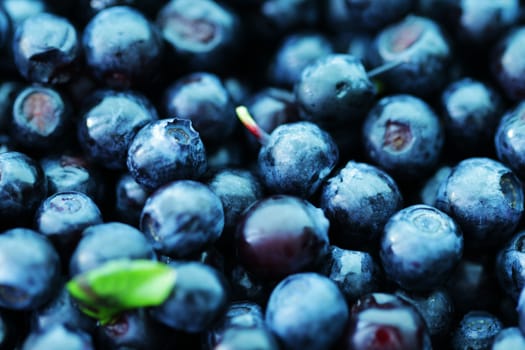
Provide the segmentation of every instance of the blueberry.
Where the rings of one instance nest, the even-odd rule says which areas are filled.
[[[270,87],[256,92],[247,98],[246,106],[255,121],[261,129],[270,134],[276,127],[284,124],[298,121],[298,113],[294,95],[290,91],[283,89]],[[255,150],[259,150],[261,145],[252,134],[247,131],[249,145]]]
[[[382,285],[383,275],[380,267],[373,256],[366,252],[342,249],[336,246],[331,246],[328,254],[324,261],[320,266],[320,272],[324,274],[337,284],[341,291],[344,295],[348,302],[352,303],[362,296],[379,290]]]
[[[252,204],[245,212],[237,228],[236,247],[239,262],[244,265],[249,272],[262,279],[279,279],[291,274],[311,269],[327,251],[329,242],[328,235],[328,229],[329,223],[322,211],[306,201],[296,197],[281,195],[275,195],[260,200]]]
[[[195,179],[200,177],[205,173],[207,166],[206,151],[199,135],[194,129],[190,120],[173,118],[169,119],[163,119],[149,123],[140,130],[132,141],[128,149],[127,160],[127,167],[136,182],[143,186],[148,190],[154,190],[174,180],[189,179]]]
[[[82,237],[75,249],[69,263],[69,272],[70,276],[74,276],[96,268],[109,261],[120,259],[156,259],[153,248],[144,235],[137,229],[129,225],[117,222],[109,222],[90,226],[82,232]]]
[[[329,0],[322,4],[326,9],[325,21],[329,27],[340,32],[345,31],[355,32],[358,31],[375,31],[382,28],[391,23],[401,19],[403,16],[408,14],[413,8],[414,2],[409,0],[395,0],[391,1],[373,0],[369,1],[353,0]]]
[[[52,348],[57,349],[84,350],[94,350],[95,347],[89,334],[78,330],[70,329],[64,325],[60,324],[56,324],[47,328],[30,333],[23,343],[21,350],[43,350]]]
[[[52,327],[56,325],[63,325],[69,329],[74,330],[79,330],[91,334],[95,331],[96,324],[95,320],[89,317],[85,314],[81,312],[71,298],[69,293],[66,288],[62,287],[58,289],[58,293],[47,303],[32,312],[30,317],[31,325],[31,329],[36,330],[44,330]]]
[[[68,145],[71,141],[69,137],[69,129],[72,123],[70,106],[68,100],[63,97],[59,92],[52,88],[36,85],[27,87],[18,93],[13,105],[10,127],[10,134],[17,143],[29,152],[37,154],[44,151],[55,150]]]
[[[476,247],[492,250],[502,246],[507,239],[511,236],[518,224],[523,211],[523,192],[521,182],[512,171],[501,163],[492,159],[476,157],[463,160],[453,168],[446,180],[441,183],[435,203],[437,208],[449,214],[459,225],[465,236],[466,247],[470,249]]]
[[[511,27],[517,23],[520,17],[519,0],[487,1],[463,1],[459,2],[449,1],[434,1],[433,11],[429,11],[428,15],[435,15],[440,22],[451,32],[455,40],[466,45],[475,46],[489,45],[502,34]]]
[[[49,13],[39,13],[24,20],[16,29],[13,40],[13,54],[16,65],[21,74],[28,80],[34,82],[48,84],[64,83],[70,80],[72,75],[76,73],[80,52],[80,44],[79,37],[74,26],[65,18]]]
[[[447,142],[451,147],[451,151],[455,153],[478,154],[485,152],[490,151],[495,130],[504,108],[503,100],[499,93],[489,85],[481,81],[470,78],[463,78],[453,82],[446,87],[441,96],[441,105],[445,128],[447,132]]]
[[[236,14],[222,4],[209,0],[173,0],[166,3],[159,11],[157,17],[157,24],[165,40],[171,48],[177,62],[181,63],[193,70],[212,70],[222,68],[221,66],[228,63],[239,42],[240,24]]]
[[[401,290],[397,291],[395,294],[415,307],[424,320],[428,330],[428,332],[434,344],[440,344],[445,343],[442,338],[446,338],[451,330],[454,318],[455,312],[453,300],[447,291],[441,287],[433,291],[425,293],[412,293]]]
[[[220,236],[224,227],[224,211],[220,198],[204,184],[190,180],[180,180],[168,184],[155,191],[147,200],[141,213],[140,228],[153,244],[156,250],[164,254],[178,258],[184,258],[200,252],[216,241]]]
[[[163,328],[158,325],[147,313],[144,309],[128,311],[123,313],[112,323],[98,327],[96,334],[96,342],[97,348],[106,349],[157,349],[165,344],[162,335]]]
[[[520,230],[512,237],[498,253],[495,265],[496,275],[502,291],[516,301],[518,300],[521,291],[525,286],[525,231]]]
[[[495,338],[503,328],[501,321],[493,315],[484,311],[472,311],[464,315],[459,324],[453,333],[451,340],[452,349],[456,350],[471,349],[475,350],[490,349]]]
[[[12,25],[11,20],[3,4],[0,7],[0,50],[4,49],[10,41],[12,33]]]
[[[347,327],[339,342],[339,349],[349,350],[354,349],[379,349],[428,350],[432,349],[430,338],[424,320],[414,306],[394,294],[380,293],[371,293],[363,296],[355,302],[351,308],[350,319]]]
[[[204,143],[209,144],[218,144],[223,142],[233,134],[237,123],[233,101],[220,78],[216,74],[201,72],[195,72],[182,77],[169,86],[165,92],[164,103],[164,107],[168,115],[191,120],[194,128],[198,132]]]
[[[329,130],[341,127],[348,128],[348,123],[354,124],[364,118],[376,94],[375,87],[369,78],[361,61],[352,55],[344,54],[331,54],[320,58],[304,68],[299,79],[294,86],[294,91],[301,118],[308,121],[313,122]]]
[[[333,139],[327,132],[310,122],[296,122],[281,125],[272,132],[267,143],[261,147],[258,157],[258,172],[265,187],[272,193],[293,195],[305,198],[311,197],[320,187],[323,182],[335,167],[339,159],[339,151]]]
[[[499,124],[495,132],[494,139],[494,143],[498,159],[508,166],[521,178],[525,178],[525,122],[521,119],[525,112],[525,103],[519,103],[504,114],[499,120]]]
[[[35,211],[47,194],[47,180],[39,164],[34,160],[23,153],[13,151],[0,153],[0,217],[3,222],[1,226],[10,226],[13,224],[27,224],[33,216]]]
[[[263,195],[262,185],[257,177],[253,173],[248,170],[240,169],[227,169],[217,171],[208,181],[208,185],[212,191],[214,191],[220,199],[222,203],[224,211],[224,232],[232,237],[243,212],[249,206],[257,200],[262,199]]]
[[[58,192],[65,192],[72,191],[84,193],[98,203],[100,202],[104,191],[104,181],[102,181],[102,175],[94,165],[89,163],[83,155],[73,154],[54,154],[40,158],[40,164],[48,181],[48,196]]]
[[[344,297],[335,284],[328,278],[315,273],[300,273],[288,276],[275,287],[270,296],[265,314],[265,322],[286,349],[299,349],[303,350],[328,349],[334,344],[342,333],[348,318],[349,311]]]
[[[44,236],[30,229],[20,228],[14,228],[3,232],[0,236],[0,258],[3,263],[0,272],[0,307],[16,310],[34,310],[50,300],[56,291],[60,276],[60,264],[59,257],[52,245]]]
[[[501,330],[496,336],[492,344],[491,350],[499,350],[514,349],[518,350],[525,349],[525,338],[518,327],[508,327]]]
[[[84,30],[82,40],[86,62],[94,75],[110,87],[126,89],[132,87],[143,87],[153,80],[158,67],[161,61],[163,50],[163,43],[159,32],[149,20],[140,12],[130,7],[124,6],[116,6],[102,10],[90,20]]]
[[[515,101],[519,101],[525,97],[525,82],[522,75],[525,71],[525,61],[523,58],[523,53],[525,49],[525,26],[517,26],[507,32],[492,49],[492,53],[490,61],[490,69],[493,77],[508,98]]]
[[[99,208],[91,198],[85,194],[78,192],[70,191],[72,192],[58,192],[45,199],[40,205],[35,215],[35,228],[41,233],[47,236],[54,244],[60,254],[65,260],[69,259],[71,253],[80,239],[82,231],[90,226],[102,223],[102,215]]]
[[[92,160],[107,168],[121,170],[126,168],[127,151],[133,139],[140,129],[149,123],[158,120],[156,111],[152,104],[141,94],[128,91],[124,92],[109,90],[103,90],[96,92],[87,99],[85,109],[77,127],[79,142],[87,156]]]
[[[119,177],[115,186],[115,214],[119,221],[138,227],[140,220],[140,216],[145,203],[150,194],[145,188],[136,182],[130,174],[126,172]]]
[[[282,41],[273,58],[268,73],[270,82],[287,87],[292,87],[300,79],[303,69],[317,60],[334,52],[333,45],[325,35],[317,32],[302,32],[289,35]]]
[[[401,210],[392,216],[385,225],[380,248],[380,258],[387,277],[399,284],[404,289],[416,291],[431,290],[442,285],[451,274],[454,268],[461,258],[463,251],[463,236],[459,227],[448,215],[433,207],[425,205],[412,205]]]
[[[263,309],[256,303],[249,301],[239,301],[237,302],[233,302],[229,305],[227,310],[222,319],[209,330],[206,335],[206,344],[208,348],[219,348],[224,347],[229,348],[224,344],[229,344],[232,340],[227,339],[230,337],[235,339],[238,336],[226,334],[238,330],[257,330],[265,331],[267,330],[264,321]],[[271,340],[273,337],[268,331],[268,336]],[[255,332],[254,335],[260,334],[259,332]],[[259,343],[261,341],[255,341],[255,343]]]
[[[0,83],[0,130],[7,133],[9,124],[11,120],[12,116],[13,105],[16,98],[21,90],[27,86],[20,82],[12,80],[14,81],[4,81]],[[1,25],[1,14],[2,8],[0,4],[0,27]]]
[[[366,248],[370,249],[377,247],[379,238],[385,224],[391,216],[402,208],[403,200],[402,195],[396,183],[388,174],[374,166],[364,163],[349,161],[337,174],[326,181],[321,190],[320,205],[331,223],[330,232],[334,242],[343,247]]]
[[[50,8],[46,1],[42,0],[3,0],[2,4],[13,23],[13,26],[16,27],[26,19],[32,16],[45,12],[49,12]]]
[[[422,186],[419,193],[419,199],[422,204],[433,206],[435,203],[436,197],[438,193],[439,188],[442,182],[446,180],[452,170],[452,167],[448,165],[442,165],[437,169],[433,175],[429,176],[425,182]]]
[[[191,333],[201,332],[209,327],[220,319],[226,311],[229,299],[229,293],[227,284],[223,276],[214,269],[206,265],[195,262],[176,264],[175,267],[177,275],[176,286],[166,301],[160,306],[154,307],[150,310],[150,314],[154,319],[175,329]]]
[[[450,44],[438,23],[428,18],[412,14],[391,25],[384,27],[377,35],[371,50],[371,59],[373,64],[377,66],[393,62],[402,61],[400,65],[383,74],[380,79],[387,85],[388,90],[400,93],[414,94],[420,96],[425,96],[440,90],[447,81],[447,72],[452,56]]]
[[[423,100],[417,97],[403,94],[386,96],[376,102],[368,114],[363,125],[362,133],[365,155],[374,163],[391,175],[404,180],[416,179],[428,174],[436,167],[439,160],[444,141],[444,130],[439,118],[428,104]]]

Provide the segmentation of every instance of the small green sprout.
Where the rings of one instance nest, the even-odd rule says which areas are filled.
[[[149,260],[129,260],[116,260],[108,262],[99,267],[76,276],[66,284],[67,289],[79,306],[80,310],[92,317],[98,319],[101,324],[109,324],[123,311],[137,308],[160,305],[167,299],[175,286],[176,272],[172,267],[160,262]]]

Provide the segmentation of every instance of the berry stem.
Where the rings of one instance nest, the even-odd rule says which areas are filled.
[[[405,62],[401,60],[397,60],[395,61],[389,62],[381,65],[372,69],[372,70],[367,73],[368,78],[372,79],[390,70],[395,68]]]
[[[241,105],[236,108],[236,112],[237,116],[244,126],[248,129],[250,133],[254,135],[259,143],[263,145],[267,144],[269,138],[269,134],[259,127],[251,115],[246,107]]]

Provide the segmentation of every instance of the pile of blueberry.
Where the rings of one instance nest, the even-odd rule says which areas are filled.
[[[0,350],[97,349],[176,350],[481,350],[525,350],[525,8],[520,0],[75,0],[0,0]]]

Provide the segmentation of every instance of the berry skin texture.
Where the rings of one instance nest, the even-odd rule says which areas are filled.
[[[114,6],[103,10],[93,17],[84,29],[82,40],[87,64],[95,76],[109,87],[125,89],[145,85],[154,77],[160,64],[163,50],[163,44],[160,34],[144,15],[131,7],[123,6]]]
[[[226,312],[229,300],[229,293],[227,285],[222,274],[210,267],[201,263],[193,262],[181,263],[174,266],[177,276],[176,287],[165,302],[161,305],[151,309],[150,315],[156,320],[172,328],[191,333],[202,332],[220,319]]]
[[[129,147],[127,157],[127,167],[136,182],[143,186],[148,190],[154,190],[165,184],[175,180],[200,178],[207,170],[207,160],[204,145],[199,135],[192,126],[191,120],[172,118],[151,122],[143,127],[136,135]]]
[[[165,185],[152,194],[147,200],[141,213],[140,228],[150,240],[158,252],[176,258],[184,258],[202,252],[219,238],[224,227],[224,212],[221,200],[207,185],[191,180],[180,180]]]
[[[335,284],[328,278],[315,273],[301,273],[288,276],[275,287],[270,296],[266,310],[265,317],[266,324],[277,337],[287,350],[322,350],[329,349],[337,340],[341,334],[348,319],[349,311],[344,297]]]
[[[459,228],[453,220],[446,214],[433,207],[425,205],[414,205],[403,209],[392,216],[385,226],[380,245],[380,257],[387,278],[391,279],[405,289],[413,291],[420,291],[431,290],[443,284],[450,275],[463,254],[463,236]]]
[[[55,84],[68,82],[76,72],[80,50],[80,41],[74,26],[65,18],[48,13],[38,13],[27,18],[18,26],[15,32],[12,46],[15,63],[21,75],[31,82],[46,84]]]
[[[518,327],[509,327],[501,330],[496,336],[493,341],[491,350],[505,350],[510,349],[517,350],[521,350],[525,349],[525,338]]]
[[[346,127],[350,123],[355,123],[363,119],[376,93],[374,85],[368,77],[364,67],[358,58],[348,54],[330,54],[319,59],[304,68],[299,79],[294,86],[294,91],[301,118],[308,121],[315,123],[324,128],[331,130],[342,126]]]
[[[505,245],[498,253],[495,266],[497,278],[502,291],[509,296],[515,301],[518,301],[520,293],[525,286],[525,231],[518,231]]]
[[[339,159],[339,151],[335,143],[329,134],[311,122],[297,122],[280,125],[272,132],[268,141],[260,150],[258,157],[258,169],[261,180],[267,189],[272,193],[293,195],[304,198],[308,198],[314,194],[335,167]]]
[[[402,208],[403,200],[402,195],[396,183],[388,174],[376,167],[368,164],[349,161],[339,172],[325,182],[321,190],[320,205],[331,223],[330,230],[332,239],[341,247],[354,248],[369,248],[376,247],[383,228],[389,218]]]
[[[126,159],[129,146],[138,131],[147,124],[158,119],[156,110],[146,98],[140,94],[128,91],[122,92],[111,90],[102,90],[96,92],[88,98],[85,104],[85,109],[77,128],[79,142],[85,153],[90,159],[109,169],[121,170],[126,168]]]
[[[468,249],[476,247],[487,250],[494,250],[502,246],[511,236],[518,224],[523,212],[524,198],[521,182],[511,170],[501,163],[489,158],[474,157],[466,159],[457,164],[440,186],[436,197],[435,206],[451,216],[461,228],[465,236],[465,244]]]
[[[61,324],[53,324],[47,328],[33,331],[28,336],[25,340],[20,350],[35,350],[58,349],[81,350],[94,350],[96,349],[89,334],[79,330],[71,329],[65,325]]]
[[[490,349],[494,340],[494,339],[503,328],[503,325],[500,320],[490,313],[483,311],[471,311],[465,314],[452,336],[451,343],[452,350],[475,349]]]
[[[371,49],[371,62],[377,66],[399,61],[403,63],[380,76],[389,90],[399,93],[403,93],[426,96],[440,90],[447,80],[447,71],[452,57],[450,44],[438,23],[428,18],[411,14],[399,21],[383,28],[376,36]]]
[[[276,280],[312,267],[322,257],[327,253],[329,241],[328,236],[328,227],[329,223],[322,211],[306,201],[296,197],[284,195],[274,195],[260,200],[251,205],[245,212],[237,228],[236,250],[239,261],[249,272],[262,279]]]
[[[444,129],[437,115],[425,101],[417,97],[409,95],[390,95],[379,100],[369,112],[364,122],[362,132],[365,153],[370,160],[395,178],[408,179],[417,179],[433,170],[438,162],[444,142]]]
[[[512,169],[521,179],[525,179],[525,102],[521,102],[504,114],[499,121],[499,124],[495,133],[494,142],[498,159]]]

